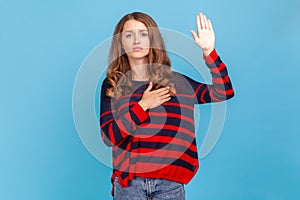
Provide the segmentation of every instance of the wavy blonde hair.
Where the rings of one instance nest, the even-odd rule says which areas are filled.
[[[171,65],[170,60],[165,50],[165,47],[163,39],[157,25],[153,19],[148,15],[144,13],[140,12],[134,12],[126,15],[119,21],[115,28],[111,46],[109,54],[109,64],[107,72],[107,78],[109,83],[112,87],[107,88],[106,95],[110,97],[114,97],[117,98],[132,91],[132,79],[130,71],[130,66],[128,58],[123,48],[122,49],[121,35],[124,25],[128,20],[134,20],[138,21],[142,23],[147,27],[150,43],[149,53],[147,57],[149,80],[154,84],[152,89],[157,89],[163,86],[169,86],[171,91],[174,95],[176,91],[174,83],[170,82],[172,75]]]

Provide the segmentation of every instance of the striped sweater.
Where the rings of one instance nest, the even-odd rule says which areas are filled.
[[[106,78],[103,82],[101,92],[101,100],[100,123],[102,138],[105,144],[112,147],[113,157],[113,173],[111,179],[113,186],[116,175],[118,178],[118,183],[124,187],[128,187],[128,182],[136,176],[148,178],[161,178],[175,181],[186,185],[194,176],[199,166],[195,136],[194,115],[194,104],[199,104],[224,101],[234,96],[233,88],[225,65],[221,60],[216,51],[214,49],[208,57],[203,56],[204,60],[212,75],[212,84],[208,84],[200,83],[178,72],[174,72],[171,81],[175,83],[176,93],[170,100],[155,108],[144,111],[137,102],[141,99],[144,91],[148,87],[148,82],[138,81],[133,81],[133,89],[131,93],[122,96],[117,99],[113,99],[106,96],[106,89],[110,86]]]

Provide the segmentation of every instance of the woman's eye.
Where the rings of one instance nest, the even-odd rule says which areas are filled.
[[[149,35],[147,33],[143,33],[141,34],[143,37],[147,37]]]
[[[127,34],[126,33],[125,38],[130,38],[131,36],[131,34]]]

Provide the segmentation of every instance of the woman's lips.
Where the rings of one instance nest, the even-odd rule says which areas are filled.
[[[140,51],[144,49],[141,47],[135,47],[134,46],[133,51]]]

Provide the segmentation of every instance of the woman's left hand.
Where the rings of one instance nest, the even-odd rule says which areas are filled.
[[[198,34],[193,30],[191,30],[191,32],[196,43],[203,51],[203,53],[206,57],[207,56],[214,50],[215,44],[215,36],[212,25],[210,20],[206,18],[206,16],[201,13],[199,13],[196,17],[196,22]]]

